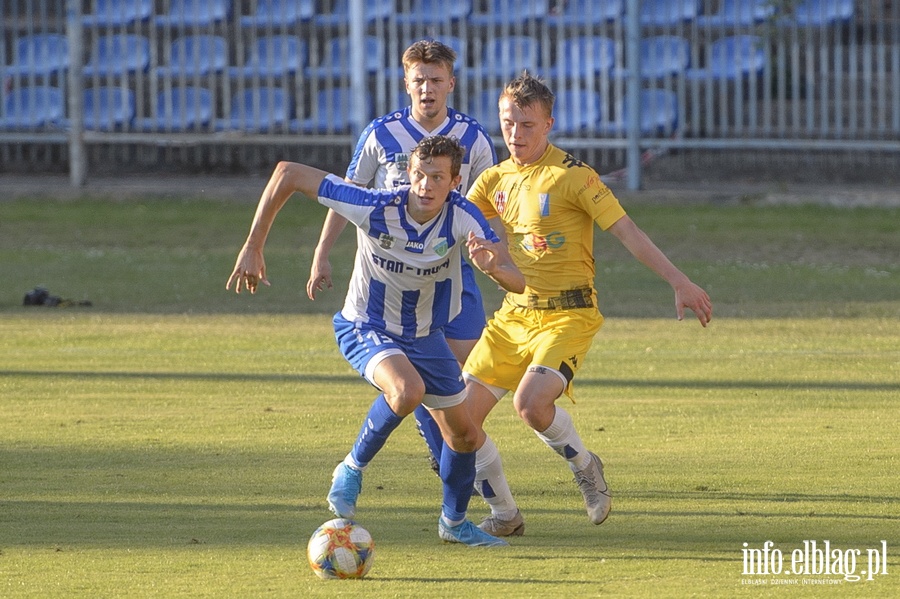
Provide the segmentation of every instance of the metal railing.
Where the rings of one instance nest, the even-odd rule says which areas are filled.
[[[900,6],[889,0],[483,0],[450,3],[424,0],[210,0],[201,3],[172,0],[21,0],[3,3],[0,33],[0,80],[4,84],[0,111],[0,158],[5,165],[65,166],[80,185],[89,166],[105,160],[215,169],[224,165],[251,165],[278,158],[273,148],[314,148],[327,161],[345,161],[350,148],[369,119],[407,104],[399,58],[410,41],[430,36],[454,45],[459,55],[452,106],[476,117],[495,135],[499,134],[495,103],[500,86],[524,68],[543,76],[558,95],[554,139],[565,148],[626,152],[630,186],[638,186],[640,150],[647,147],[709,150],[900,151]]]

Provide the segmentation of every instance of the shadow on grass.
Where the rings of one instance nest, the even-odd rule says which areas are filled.
[[[11,377],[109,379],[208,380],[225,382],[230,381],[344,383],[359,381],[361,377],[353,375],[303,373],[299,374],[163,372],[117,371],[47,371],[25,370],[0,370],[0,377]],[[738,389],[779,390],[796,388],[826,390],[865,391],[900,391],[900,384],[890,383],[847,381],[759,381],[737,380],[695,380],[599,379],[577,379],[578,386],[654,388],[703,389]]]

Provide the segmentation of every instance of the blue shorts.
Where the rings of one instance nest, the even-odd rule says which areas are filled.
[[[475,340],[479,339],[486,323],[485,314],[481,295],[475,277],[474,270],[466,260],[462,260],[462,308],[460,314],[444,327],[445,338],[457,340]]]
[[[355,323],[345,319],[339,311],[333,319],[336,340],[342,354],[352,367],[371,384],[377,388],[373,378],[374,369],[386,357],[400,354],[406,356],[420,375],[425,385],[424,406],[435,409],[447,408],[461,403],[465,398],[465,386],[459,364],[449,347],[441,330],[427,336],[413,339],[399,338],[366,323]]]

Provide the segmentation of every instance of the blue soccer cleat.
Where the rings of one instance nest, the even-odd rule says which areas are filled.
[[[452,527],[447,525],[440,517],[438,530],[440,538],[446,542],[457,543],[461,543],[470,546],[508,546],[507,542],[499,538],[493,536],[481,530],[470,521],[466,520],[460,524]]]
[[[357,498],[362,488],[362,471],[351,468],[342,462],[333,470],[332,485],[327,498],[330,510],[339,517],[349,519],[355,516]]]

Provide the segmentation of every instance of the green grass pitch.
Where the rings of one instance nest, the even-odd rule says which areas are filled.
[[[441,544],[436,535],[441,490],[411,421],[402,424],[367,473],[357,517],[377,541],[374,568],[363,581],[320,581],[306,565],[305,541],[329,515],[324,499],[334,464],[346,454],[374,392],[344,363],[334,344],[328,313],[340,304],[341,285],[313,304],[303,296],[309,257],[322,215],[315,206],[289,205],[276,225],[267,255],[273,285],[253,297],[228,295],[223,287],[254,210],[250,203],[79,200],[71,202],[10,202],[0,205],[0,259],[6,279],[0,303],[0,597],[736,597],[894,597],[900,595],[900,478],[900,316],[898,210],[681,206],[636,206],[630,213],[718,303],[711,328],[672,319],[671,292],[602,236],[598,250],[598,282],[608,318],[576,380],[576,404],[565,403],[587,445],[603,457],[614,498],[611,518],[599,528],[589,524],[567,467],[518,420],[506,398],[486,425],[499,447],[512,488],[527,519],[526,535],[500,551]],[[745,573],[748,550],[761,550],[770,540],[788,567],[805,542],[830,543],[834,571],[855,556],[856,583],[841,574]],[[22,294],[38,283],[65,297],[92,300],[92,308],[22,308]],[[345,281],[353,237],[347,234],[333,258],[338,283]],[[475,521],[488,512],[476,496],[469,511]],[[861,574],[880,558],[877,575]]]

